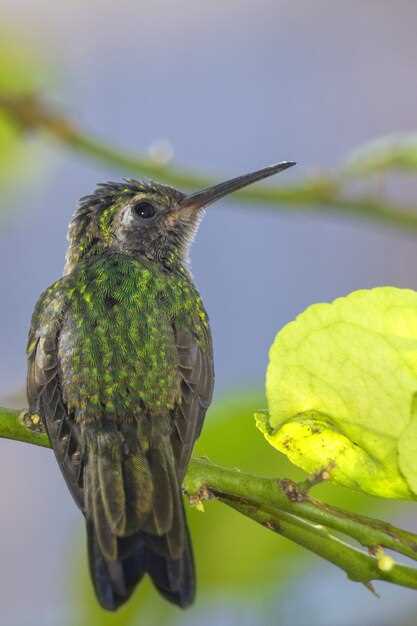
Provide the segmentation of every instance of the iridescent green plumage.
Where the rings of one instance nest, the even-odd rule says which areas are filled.
[[[199,223],[203,206],[230,191],[289,166],[281,164],[188,197],[173,188],[131,181],[101,185],[94,194],[83,199],[69,227],[69,243],[64,276],[45,291],[34,310],[28,345],[28,397],[31,412],[41,414],[67,484],[86,519],[90,568],[97,597],[104,608],[114,610],[126,600],[146,572],[167,599],[183,607],[193,600],[195,588],[194,566],[180,488],[191,453],[211,399],[214,380],[211,337],[207,316],[187,266],[188,246]]]
[[[101,256],[91,264],[83,264],[72,274],[62,281],[70,313],[65,327],[61,333],[59,354],[63,376],[66,381],[64,399],[70,411],[77,411],[80,420],[96,419],[98,411],[104,411],[107,417],[117,419],[121,412],[136,417],[142,403],[153,413],[173,409],[180,397],[175,326],[188,330],[194,337],[197,344],[204,350],[208,348],[208,321],[200,298],[185,271],[173,275],[161,272],[157,265],[129,258],[119,254]]]

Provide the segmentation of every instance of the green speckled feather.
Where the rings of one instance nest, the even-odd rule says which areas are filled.
[[[94,263],[80,267],[65,287],[68,310],[60,335],[59,354],[64,384],[64,399],[70,412],[74,411],[76,421],[95,420],[103,412],[107,418],[127,420],[140,415],[144,405],[148,414],[153,415],[171,410],[181,402],[181,376],[176,366],[180,364],[175,334],[176,326],[191,333],[197,345],[206,351],[209,347],[207,319],[199,296],[185,273],[174,277],[163,273],[154,265],[143,266],[143,262],[116,255],[102,257]]]

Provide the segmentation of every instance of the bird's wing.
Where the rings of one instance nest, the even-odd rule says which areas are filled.
[[[175,456],[178,475],[181,481],[189,461],[194,443],[200,434],[206,412],[212,399],[214,380],[213,355],[212,340],[208,326],[204,327],[204,337],[197,336],[191,329],[174,325],[174,329],[181,382],[181,396],[180,401],[173,412],[173,432],[171,438]]]
[[[82,479],[84,463],[78,428],[69,415],[63,399],[59,373],[58,346],[58,340],[62,322],[66,307],[64,283],[65,279],[61,279],[46,291],[41,297],[35,309],[32,319],[27,348],[28,363],[27,386],[27,392],[30,412],[41,416],[47,431],[58,462],[71,492],[79,507],[84,510],[84,500],[82,490]]]

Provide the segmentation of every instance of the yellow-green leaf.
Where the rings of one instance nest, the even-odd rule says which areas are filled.
[[[271,444],[286,455],[293,463],[310,473],[328,468],[332,478],[341,484],[383,497],[412,499],[417,495],[417,412],[415,399],[417,391],[417,292],[383,286],[372,290],[361,290],[327,304],[314,304],[279,332],[271,348],[266,384],[269,415],[257,415],[257,425]]]

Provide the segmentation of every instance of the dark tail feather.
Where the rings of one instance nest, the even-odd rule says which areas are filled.
[[[162,553],[167,551],[155,550],[154,546],[146,548],[146,569],[150,576],[153,583],[163,597],[182,608],[186,608],[193,603],[195,596],[195,573],[193,552],[186,520],[184,519],[185,534],[184,541],[184,549],[179,559],[174,559],[167,557]],[[166,542],[166,538],[160,538],[160,542]]]
[[[129,598],[138,583],[147,572],[161,594],[170,601],[182,607],[189,605],[194,598],[195,582],[193,557],[174,457],[169,438],[164,435],[155,438],[155,445],[144,452],[138,437],[136,427],[124,428],[122,436],[114,425],[101,433],[94,432],[88,440],[89,446],[84,474],[84,500],[87,523],[88,551],[91,575],[98,600],[106,610],[115,610]]]
[[[154,545],[156,538],[147,536],[146,533],[139,533],[135,538],[131,537],[128,542],[129,546],[121,546],[121,558],[114,561],[107,561],[102,555],[91,523],[87,523],[88,552],[91,577],[97,598],[103,608],[110,611],[115,611],[128,600],[134,589],[146,573],[149,574],[156,588],[166,599],[182,608],[189,606],[194,601],[195,591],[195,577],[193,553],[188,531],[186,527],[186,538],[182,555],[179,559],[173,559],[163,555],[166,551],[163,545],[165,538],[158,538],[161,543],[160,549]],[[121,544],[127,540],[119,540]]]
[[[140,541],[133,552],[124,558],[112,561],[107,561],[102,554],[95,535],[94,529],[92,524],[87,522],[87,531],[88,553],[90,572],[95,592],[98,600],[103,608],[110,611],[114,611],[127,601],[136,586],[140,581],[146,572],[145,566],[146,562],[145,553],[145,549],[142,541]]]

